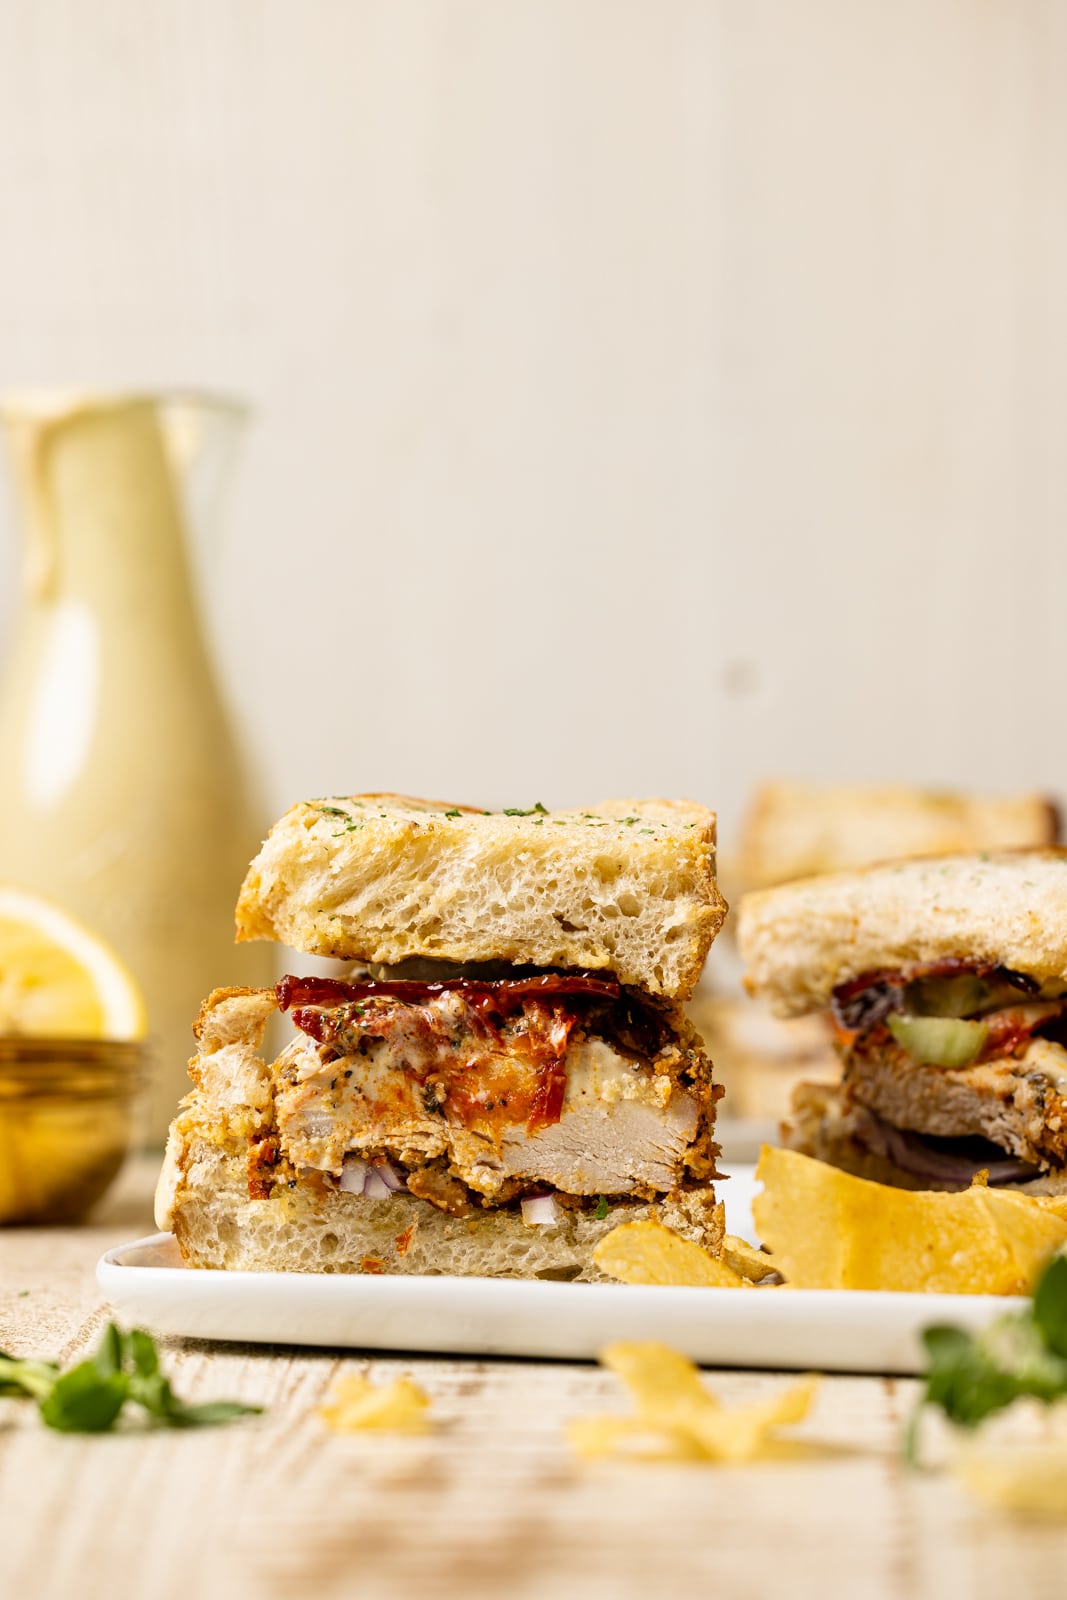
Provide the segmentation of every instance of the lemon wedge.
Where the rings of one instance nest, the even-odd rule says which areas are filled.
[[[144,1037],[146,1022],[144,1002],[134,979],[119,957],[99,937],[59,907],[24,889],[0,885],[0,1034],[90,1039],[134,1039]]]

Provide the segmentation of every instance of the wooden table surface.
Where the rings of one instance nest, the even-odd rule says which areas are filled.
[[[560,1427],[566,1418],[626,1406],[612,1376],[589,1364],[361,1356],[358,1352],[216,1345],[167,1339],[163,1359],[183,1398],[236,1397],[266,1405],[264,1417],[193,1433],[154,1432],[85,1438],[47,1431],[29,1404],[0,1400],[0,1597],[4,1600],[126,1600],[185,1600],[435,1596],[608,1600],[706,1591],[715,1597],[846,1595],[860,1597],[1034,1596],[1060,1594],[1067,1579],[1067,1529],[1026,1522],[976,1505],[952,1480],[906,1471],[900,1456],[901,1431],[915,1388],[909,1380],[827,1377],[802,1437],[807,1447],[779,1460],[736,1468],[586,1463],[573,1459]],[[150,1231],[151,1162],[134,1162],[89,1226],[0,1231],[0,1348],[69,1362],[90,1350],[107,1316],[93,1271],[102,1250]],[[409,1373],[431,1394],[437,1426],[425,1437],[331,1434],[315,1413],[338,1373],[367,1371],[376,1380]],[[767,1392],[788,1379],[769,1374],[720,1372],[709,1379],[726,1404]]]

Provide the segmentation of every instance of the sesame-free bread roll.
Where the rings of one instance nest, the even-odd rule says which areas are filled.
[[[1044,982],[1067,981],[1067,849],[1053,849],[968,853],[878,864],[870,868],[815,877],[743,896],[738,913],[738,936],[749,992],[768,1002],[780,1017],[827,1008],[835,986],[864,974],[953,959],[998,964]]]
[[[236,909],[237,940],[273,939],[310,954],[391,965],[416,957],[459,963],[493,962],[609,971],[623,983],[676,999],[689,996],[726,910],[715,881],[715,813],[697,805],[660,799],[608,801],[583,810],[547,811],[541,806],[494,813],[402,796],[362,795],[298,803],[275,825],[245,877]]]

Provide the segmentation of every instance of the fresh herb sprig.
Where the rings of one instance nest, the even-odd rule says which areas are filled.
[[[964,1429],[974,1429],[988,1416],[1025,1396],[1049,1404],[1067,1396],[1067,1257],[1055,1255],[1036,1284],[1031,1305],[1021,1312],[1005,1314],[978,1336],[950,1324],[927,1327],[922,1336],[928,1359],[924,1390],[911,1419],[906,1438],[906,1455],[911,1465],[918,1465],[920,1420],[927,1406],[939,1408],[951,1422]]]
[[[125,1332],[110,1322],[94,1354],[63,1373],[55,1363],[17,1360],[0,1350],[0,1396],[31,1398],[37,1403],[43,1422],[60,1432],[99,1433],[112,1430],[128,1402],[141,1407],[155,1426],[189,1428],[218,1424],[261,1411],[261,1407],[230,1401],[217,1401],[191,1406],[177,1397],[160,1367],[158,1351],[153,1337],[138,1328]]]

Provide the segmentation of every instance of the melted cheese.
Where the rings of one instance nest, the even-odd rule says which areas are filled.
[[[1043,1073],[1059,1096],[1067,1096],[1067,1049],[1054,1041],[1042,1038],[1034,1038],[1030,1042],[1024,1054],[1018,1063],[1017,1070],[1024,1072],[1037,1071]]]
[[[665,1108],[671,1097],[671,1084],[669,1078],[651,1074],[648,1069],[623,1057],[601,1038],[589,1038],[570,1045],[565,1058],[567,1085],[564,1101],[564,1112],[572,1111],[596,1101],[609,1106],[623,1100],[635,1100],[654,1107]]]

